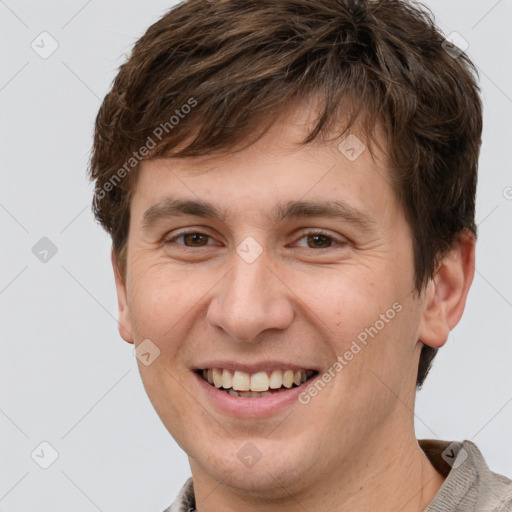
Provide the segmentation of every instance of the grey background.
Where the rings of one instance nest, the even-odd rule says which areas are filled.
[[[0,72],[0,147],[0,220],[2,239],[0,266],[1,356],[0,361],[0,511],[8,512],[73,510],[77,512],[160,510],[169,505],[189,473],[188,460],[160,422],[143,390],[132,349],[118,336],[116,295],[109,257],[110,239],[95,223],[90,212],[91,188],[85,177],[94,120],[101,101],[126,53],[144,30],[174,4],[169,1],[74,0],[65,2],[0,0],[0,36],[2,52]],[[512,350],[512,273],[510,269],[512,202],[511,143],[509,121],[512,115],[511,0],[428,0],[444,33],[459,32],[469,43],[468,52],[480,69],[485,108],[484,142],[481,159],[477,216],[480,227],[476,276],[463,319],[440,354],[423,390],[418,395],[416,419],[417,437],[475,441],[493,470],[512,477],[512,379],[510,369]],[[59,458],[47,469],[42,469],[30,455],[45,440],[59,452]],[[48,31],[60,47],[44,60],[30,46],[42,31]],[[42,263],[31,250],[42,237],[50,238],[58,252]],[[40,463],[48,461],[49,449],[38,450]]]

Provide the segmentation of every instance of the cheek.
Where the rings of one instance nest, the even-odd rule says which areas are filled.
[[[194,291],[195,283],[183,278],[180,272],[166,270],[165,266],[156,264],[150,265],[141,260],[134,263],[131,268],[131,285],[128,289],[128,297],[130,314],[138,337],[162,340],[171,333],[173,328],[181,318],[185,317],[194,303],[195,296]]]
[[[379,319],[380,314],[385,313],[397,299],[398,291],[392,282],[377,277],[375,269],[364,267],[347,266],[335,271],[319,281],[318,276],[308,278],[300,293],[304,301],[318,316],[331,331],[331,335],[335,335],[346,342],[350,338],[355,338],[363,329],[372,325]]]
[[[413,347],[417,320],[405,281],[399,272],[383,272],[378,269],[355,267],[346,269],[323,281],[322,293],[317,288],[315,293],[304,300],[320,320],[315,322],[324,333],[325,339],[329,341],[333,361],[339,361],[349,382],[364,380],[368,384],[369,380],[374,381],[376,377],[371,375],[370,370],[379,375],[386,376],[401,373],[400,366],[404,369],[409,366],[410,351]]]

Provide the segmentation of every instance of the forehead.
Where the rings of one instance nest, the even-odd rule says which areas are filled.
[[[224,222],[228,215],[261,211],[267,221],[282,218],[294,210],[297,215],[316,208],[321,216],[319,201],[326,201],[343,203],[345,217],[350,216],[350,210],[378,214],[379,210],[386,207],[393,195],[387,163],[382,134],[376,131],[375,135],[378,145],[372,144],[370,151],[368,138],[360,131],[352,131],[330,141],[317,140],[304,145],[299,143],[308,135],[312,121],[310,108],[302,108],[290,112],[287,116],[277,120],[257,142],[240,150],[187,158],[161,158],[142,162],[133,196],[134,208],[143,202],[145,209],[137,212],[147,220],[158,214],[158,208],[176,209],[176,201],[189,203],[188,208],[204,216],[223,218]],[[180,205],[182,212],[188,207]]]

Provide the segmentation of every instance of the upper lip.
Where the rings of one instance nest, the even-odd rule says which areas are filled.
[[[195,369],[198,370],[219,368],[217,369],[227,369],[232,371],[239,370],[250,374],[267,371],[278,370],[291,370],[295,371],[302,370],[311,370],[318,371],[315,367],[308,364],[300,365],[283,361],[263,361],[256,363],[244,363],[239,361],[235,362],[231,361],[224,361],[216,360],[214,361],[208,361],[198,364]]]

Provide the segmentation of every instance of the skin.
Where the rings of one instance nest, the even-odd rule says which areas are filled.
[[[310,108],[304,105],[280,120],[259,142],[239,152],[187,159],[161,159],[142,162],[131,206],[126,277],[121,275],[112,254],[118,298],[121,338],[136,345],[149,338],[160,349],[160,356],[147,366],[137,361],[145,389],[164,425],[189,457],[198,512],[247,510],[260,512],[309,510],[344,511],[376,510],[402,512],[423,510],[436,494],[444,480],[427,459],[415,439],[413,418],[416,376],[422,342],[440,348],[462,315],[474,268],[474,237],[464,234],[421,294],[415,293],[412,236],[402,210],[389,183],[386,155],[375,148],[373,157],[368,149],[351,162],[338,149],[339,141],[298,146],[310,121]],[[236,418],[219,410],[206,396],[192,370],[207,359],[229,359],[248,363],[269,360],[289,361],[305,368],[329,369],[364,329],[372,325],[396,302],[402,309],[306,406],[297,402],[266,418]],[[289,219],[270,224],[265,215],[279,202],[294,200],[324,201],[341,199],[373,219],[368,232],[344,219],[323,217]],[[188,215],[162,219],[149,229],[142,228],[143,213],[164,197],[206,200],[229,210],[225,220]],[[250,265],[237,254],[236,247],[249,235],[261,245],[262,254]],[[241,463],[236,453],[249,441],[261,452],[261,459],[250,468]],[[197,239],[175,238],[183,227],[210,236]],[[320,229],[331,239],[309,237],[304,233]]]

